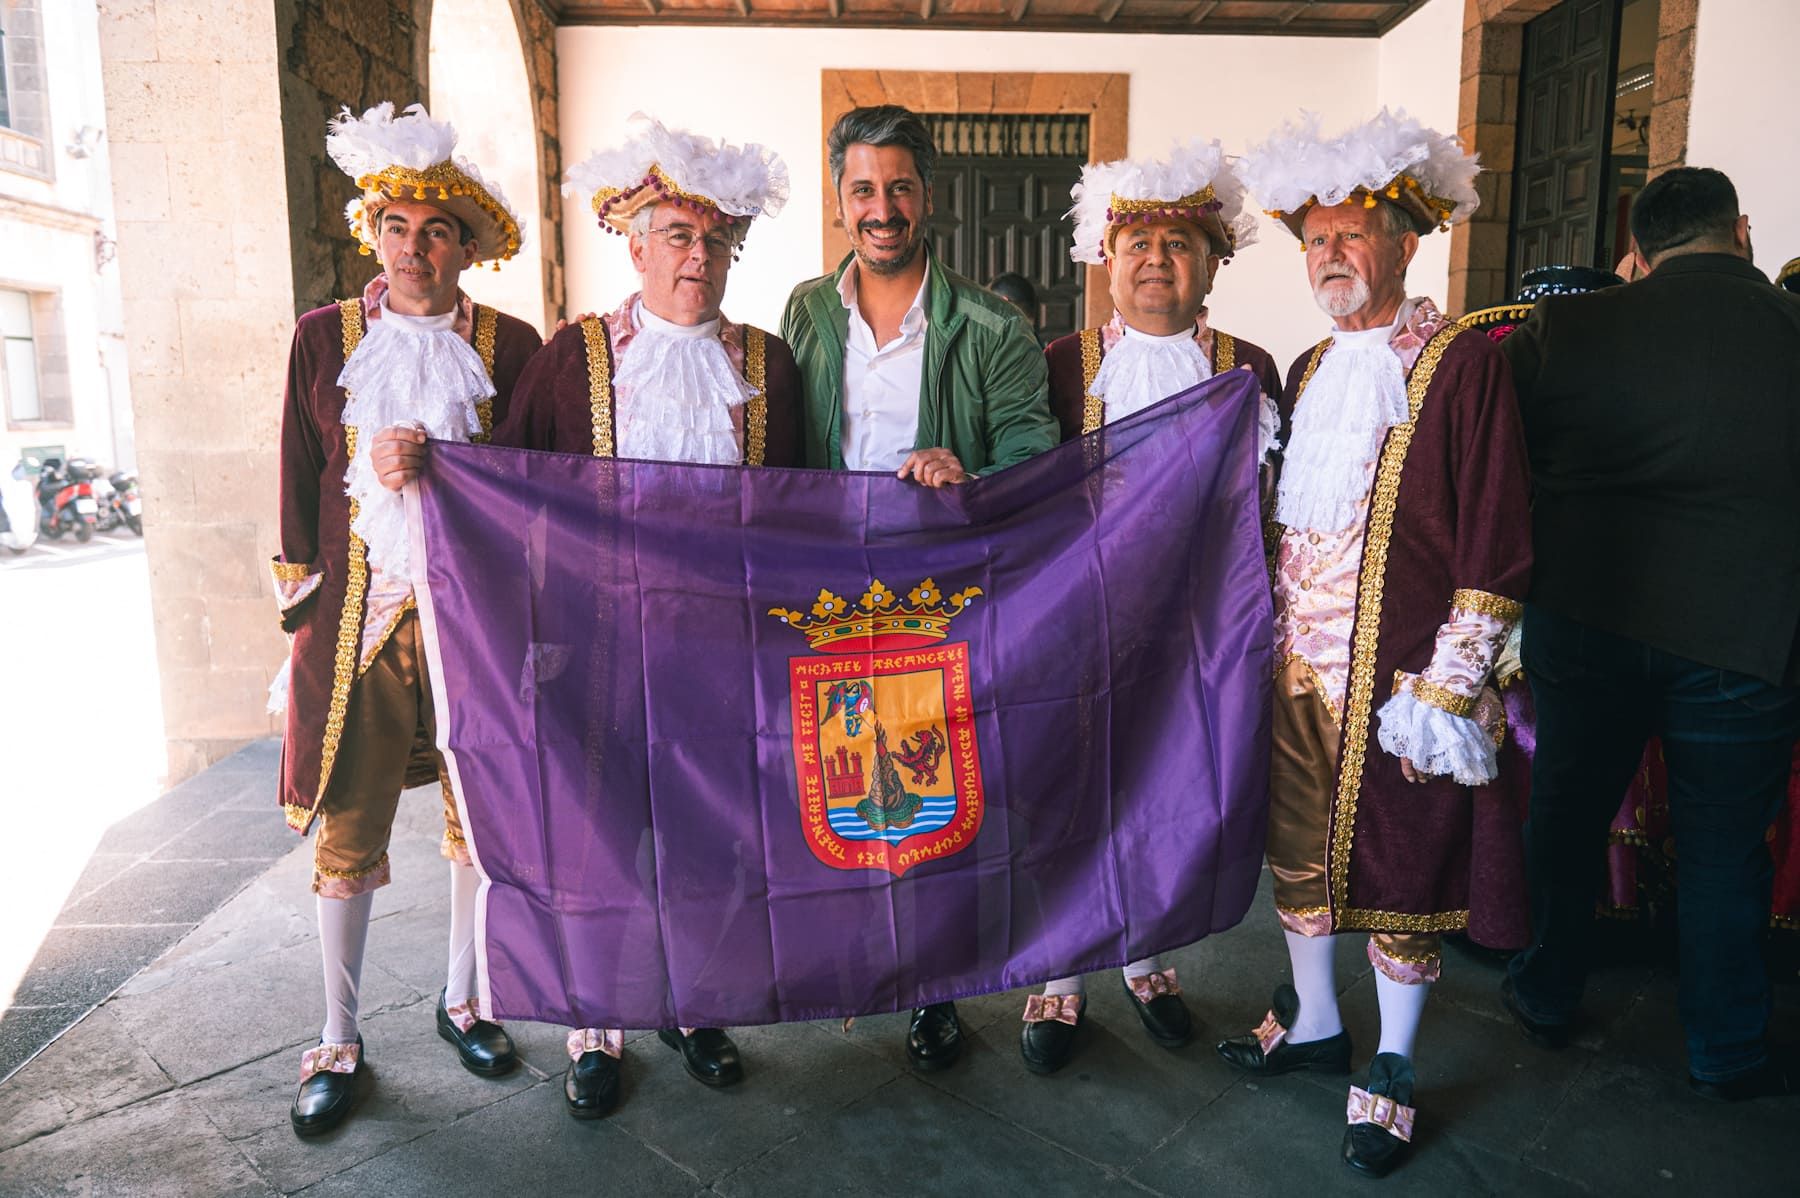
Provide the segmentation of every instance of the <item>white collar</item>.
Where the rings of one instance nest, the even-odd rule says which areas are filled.
[[[926,269],[919,288],[901,322],[900,328],[902,336],[914,332],[925,323],[923,303],[930,277],[931,265],[928,258]],[[860,312],[857,305],[860,262],[854,259],[839,280],[838,290],[843,306],[852,313],[860,317]]]
[[[424,333],[448,331],[453,328],[456,312],[454,306],[448,313],[420,316],[399,313],[390,308],[388,296],[384,293],[380,302],[380,317],[376,323],[381,324],[391,320],[396,323],[390,326],[390,331],[401,331],[415,333]]]
[[[1194,340],[1196,332],[1195,326],[1191,325],[1172,334],[1161,335],[1144,332],[1125,322],[1123,329],[1124,337],[1155,343],[1172,344]]]
[[[721,317],[691,325],[681,325],[656,315],[645,306],[640,298],[636,303],[634,315],[642,332],[677,337],[695,338],[718,337],[720,333]]]

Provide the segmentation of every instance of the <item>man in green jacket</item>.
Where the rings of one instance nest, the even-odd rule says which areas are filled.
[[[896,105],[855,109],[837,121],[828,137],[828,154],[840,219],[854,251],[834,273],[800,284],[790,298],[781,329],[802,374],[804,463],[813,468],[889,471],[931,487],[951,485],[1022,461],[1057,444],[1060,430],[1048,406],[1046,361],[1018,309],[934,261],[925,241],[935,150],[929,130],[915,114]],[[911,1063],[923,1071],[952,1065],[961,1050],[960,1024],[953,1001],[914,1009],[905,1046]]]
[[[827,142],[839,214],[853,251],[834,273],[800,284],[789,299],[781,334],[793,350],[803,379],[805,464],[818,469],[890,470],[932,487],[950,484],[1017,463],[1056,444],[1059,430],[1048,406],[1046,366],[1030,329],[1014,306],[935,262],[926,242],[935,148],[925,123],[905,108],[888,105],[853,110],[835,123]]]

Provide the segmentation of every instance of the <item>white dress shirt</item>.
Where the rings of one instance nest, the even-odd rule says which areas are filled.
[[[885,346],[878,345],[874,332],[859,311],[856,294],[860,263],[853,262],[840,278],[839,293],[849,317],[843,380],[841,449],[847,469],[896,472],[916,445],[927,322],[923,306],[930,267],[901,323],[899,335]]]

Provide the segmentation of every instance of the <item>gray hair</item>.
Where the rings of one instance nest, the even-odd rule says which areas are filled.
[[[834,191],[841,189],[847,149],[854,144],[865,144],[878,147],[894,145],[910,151],[920,182],[928,189],[932,183],[937,151],[930,131],[916,113],[897,105],[880,105],[853,109],[835,122],[827,138],[828,159]]]
[[[1380,215],[1384,233],[1388,236],[1397,240],[1407,233],[1418,233],[1419,229],[1414,217],[1398,204],[1383,199],[1377,201],[1377,209]]]
[[[634,238],[642,237],[650,231],[653,213],[668,202],[664,201],[640,207],[633,215],[629,224],[629,235]],[[732,241],[734,248],[741,248],[746,236],[750,222],[741,220],[730,220],[723,223],[722,227]]]

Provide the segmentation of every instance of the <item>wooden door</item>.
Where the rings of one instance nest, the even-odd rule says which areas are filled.
[[[952,269],[985,286],[1002,273],[1015,272],[1028,278],[1037,292],[1040,338],[1047,341],[1083,326],[1085,269],[1069,260],[1074,225],[1064,217],[1071,204],[1070,191],[1087,159],[1087,116],[927,114],[940,152],[934,183],[934,212],[927,225],[935,253]]]
[[[1605,191],[1613,120],[1614,76],[1619,19],[1618,0],[1567,0],[1526,25],[1515,152],[1515,187],[1508,269],[1508,293],[1515,293],[1522,273],[1544,265],[1613,266],[1597,260],[1608,242],[1601,225],[1612,216]]]

